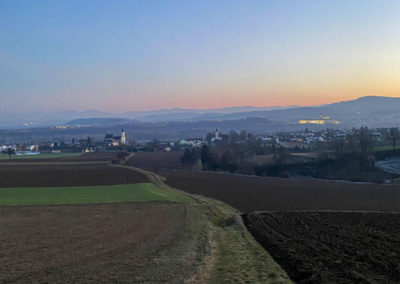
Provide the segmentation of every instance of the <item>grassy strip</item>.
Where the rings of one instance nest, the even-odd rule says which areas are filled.
[[[201,196],[193,195],[170,187],[163,182],[163,178],[153,173],[140,169],[128,166],[121,166],[135,170],[147,175],[150,181],[166,191],[185,195],[192,199],[199,208],[207,216],[208,224],[205,229],[210,236],[209,240],[212,251],[208,258],[204,260],[203,264],[198,266],[198,273],[185,282],[192,283],[206,282],[209,283],[293,283],[285,272],[262,247],[247,230],[243,224],[241,218],[238,214],[237,210],[222,202]],[[195,220],[191,220],[196,225],[200,226]]]
[[[80,156],[84,153],[80,152],[78,153],[46,153],[35,155],[13,155],[12,154],[11,159],[9,158],[8,154],[0,154],[0,159],[15,160],[16,159],[33,159],[38,158],[42,159],[53,158],[72,157],[75,157]]]
[[[380,151],[387,151],[394,150],[393,146],[389,145],[391,146],[377,146],[373,148],[373,151],[379,152]]]
[[[53,187],[31,188],[0,188],[0,205],[30,205],[87,203],[110,202],[147,201],[165,201],[184,202],[190,199],[179,193],[167,191],[161,189],[155,185],[150,183],[140,183],[138,184],[131,184],[103,186],[69,187]]]
[[[290,279],[282,269],[262,247],[248,236],[248,233],[235,231],[233,228],[224,228],[218,236],[218,240],[219,246],[216,253],[217,262],[214,269],[211,274],[210,282],[214,283],[291,283]]]
[[[237,210],[222,202],[201,196],[195,196],[194,198],[211,209],[213,213],[209,218],[211,224],[214,229],[213,240],[212,242],[216,244],[216,248],[213,253],[214,264],[210,270],[207,282],[212,283],[292,283],[286,272],[282,269],[246,229]]]
[[[178,190],[169,186],[164,183],[161,177],[156,174],[153,173],[142,169],[130,166],[120,165],[116,165],[110,164],[110,166],[126,168],[143,174],[147,176],[149,178],[150,182],[163,190],[172,194],[180,196],[181,199],[186,202],[191,202],[195,201],[190,197],[193,196],[183,191]]]

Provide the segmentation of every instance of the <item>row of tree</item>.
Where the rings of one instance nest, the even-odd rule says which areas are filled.
[[[184,167],[190,169],[197,168],[195,169],[210,170],[215,170],[219,169],[232,172],[235,172],[238,167],[238,162],[240,159],[236,156],[228,149],[222,153],[216,151],[205,145],[199,150],[195,148],[185,150],[183,155],[181,158],[181,162]]]
[[[370,154],[374,151],[374,147],[377,143],[377,139],[373,136],[373,132],[366,127],[362,127],[359,129],[353,129],[351,133],[347,134],[344,138],[339,138],[333,139],[330,147],[338,153],[350,152],[353,153],[359,152],[365,155]],[[383,129],[378,129],[378,133],[381,134],[381,139],[383,139],[383,144],[390,143],[395,151],[397,146],[397,141],[399,140],[400,134],[398,128],[381,128]]]

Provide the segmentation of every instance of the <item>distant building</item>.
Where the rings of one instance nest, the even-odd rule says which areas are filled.
[[[125,145],[126,143],[126,134],[124,130],[122,128],[121,135],[121,139],[120,140],[122,145]]]
[[[222,137],[220,135],[218,128],[217,128],[214,133],[214,135],[211,139],[211,142],[215,142],[223,140],[222,139]]]
[[[121,145],[125,145],[126,143],[126,135],[123,129],[122,128],[121,135],[122,136],[115,136],[112,134],[106,134],[104,138],[104,145],[108,146],[108,147],[112,146],[116,147]]]
[[[315,119],[304,119],[298,120],[298,123],[301,124],[315,124],[319,125],[332,124],[337,125],[341,123],[338,120],[332,119],[328,116],[326,115],[320,115],[319,118]]]
[[[111,146],[113,142],[114,136],[113,134],[106,134],[104,138],[104,144],[107,146]]]

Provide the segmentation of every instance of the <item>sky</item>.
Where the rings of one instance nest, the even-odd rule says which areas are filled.
[[[245,105],[262,106],[289,105],[316,105],[351,99],[367,95],[400,96],[400,1],[342,0],[303,1],[297,0],[256,1],[214,0],[189,1],[149,0],[138,1],[54,0],[29,1],[1,0],[0,5],[0,112],[25,112],[32,111],[47,112],[94,109],[111,112],[119,112],[177,107],[190,108],[208,108]]]

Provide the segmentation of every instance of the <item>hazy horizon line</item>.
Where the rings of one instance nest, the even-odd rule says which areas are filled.
[[[39,110],[34,110],[27,113],[38,113],[55,114],[65,112],[78,112],[78,113],[95,111],[110,114],[121,114],[133,112],[139,113],[144,112],[170,111],[177,110],[186,110],[201,111],[220,110],[226,109],[245,108],[281,108],[304,107],[318,107],[331,104],[337,103],[357,100],[361,98],[370,97],[393,98],[400,98],[400,97],[391,96],[369,95],[360,96],[353,99],[345,100],[336,100],[332,102],[328,102],[321,104],[292,104],[284,105],[286,104],[274,105],[235,105],[216,107],[182,107],[178,106],[172,107],[165,107],[150,109],[141,109],[123,110],[119,112],[113,111],[109,111],[101,109],[91,108],[79,110],[80,109],[67,109],[47,111]],[[28,112],[7,112],[7,114],[25,114]]]

